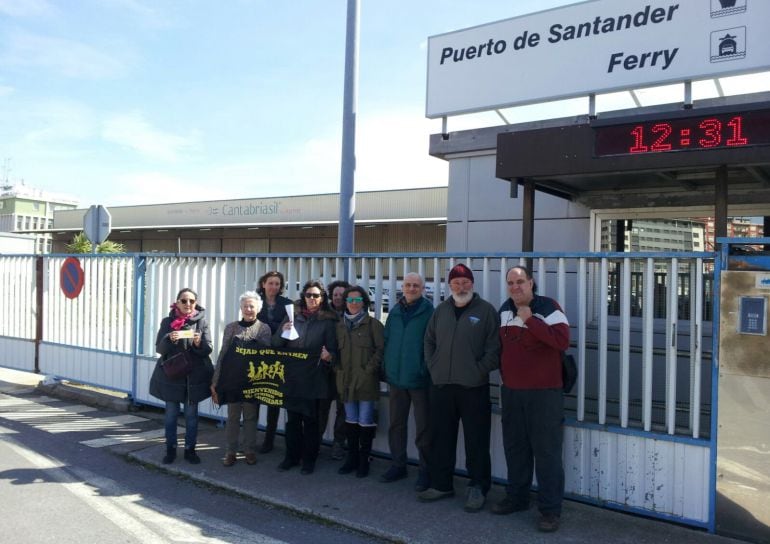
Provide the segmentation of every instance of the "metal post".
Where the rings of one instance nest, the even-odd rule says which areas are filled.
[[[135,286],[132,300],[133,312],[132,337],[131,340],[132,360],[131,383],[131,398],[137,399],[138,386],[137,382],[138,374],[138,356],[144,353],[144,330],[146,309],[144,305],[145,297],[147,262],[147,258],[142,255],[135,255],[133,259],[133,278]]]
[[[530,179],[526,179],[524,183],[524,194],[522,216],[522,252],[534,252],[534,222],[535,200],[535,185],[534,181]],[[526,258],[526,266],[532,271],[532,257]]]
[[[35,326],[34,373],[40,373],[40,348],[43,338],[43,322],[44,316],[43,309],[44,295],[43,291],[44,257],[37,257],[35,260],[35,275],[36,293]]]
[[[763,216],[763,237],[770,237],[770,216]],[[763,250],[770,253],[770,244],[764,244]]]
[[[714,227],[714,239],[727,236],[728,197],[728,170],[726,165],[721,165],[717,170],[715,189],[715,204]],[[719,250],[719,245],[715,243],[715,250]]]
[[[349,254],[354,251],[355,185],[355,144],[357,93],[359,13],[359,6],[360,0],[347,0],[347,16],[344,91],[343,120],[341,164],[340,195],[338,240],[338,253]]]
[[[685,80],[684,85],[684,103],[683,105],[684,109],[690,109],[693,107],[692,90],[692,81],[688,80]]]

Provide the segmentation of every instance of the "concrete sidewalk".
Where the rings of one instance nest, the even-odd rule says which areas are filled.
[[[352,475],[341,476],[336,472],[342,461],[330,460],[330,448],[323,446],[314,474],[302,476],[297,467],[287,472],[280,472],[275,469],[283,457],[283,440],[279,436],[274,452],[258,456],[257,464],[249,467],[240,456],[233,467],[223,467],[225,432],[208,421],[200,421],[198,449],[203,463],[193,466],[179,457],[171,466],[160,464],[166,448],[161,442],[113,446],[114,453],[167,472],[192,479],[212,487],[240,494],[262,503],[342,526],[391,541],[429,544],[510,542],[525,543],[553,542],[654,543],[701,544],[734,543],[739,541],[656,520],[621,513],[572,501],[565,501],[560,530],[549,535],[536,530],[537,509],[501,517],[491,514],[490,505],[504,496],[502,486],[494,485],[483,512],[471,514],[463,511],[466,479],[455,478],[455,497],[428,504],[417,502],[413,486],[417,471],[411,467],[408,479],[389,484],[379,483],[378,478],[389,466],[387,460],[374,459],[369,477],[360,479]],[[35,385],[34,376],[16,376],[0,368],[0,391],[12,394]],[[83,398],[78,401],[86,404],[90,398]]]

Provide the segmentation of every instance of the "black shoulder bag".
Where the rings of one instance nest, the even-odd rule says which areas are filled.
[[[569,393],[573,388],[576,382],[578,373],[576,362],[573,356],[562,351],[562,368],[563,390],[564,393]]]
[[[167,359],[161,362],[161,366],[167,378],[175,380],[188,376],[192,372],[194,361],[191,354],[186,350],[176,353]]]

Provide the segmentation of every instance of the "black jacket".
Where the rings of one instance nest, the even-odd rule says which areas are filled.
[[[433,383],[437,385],[455,384],[465,387],[477,387],[489,383],[489,372],[499,368],[500,341],[499,336],[499,316],[494,307],[475,293],[459,320],[456,316],[454,299],[450,297],[437,307],[429,320],[424,339],[424,355]]]
[[[181,330],[189,330],[200,331],[202,335],[200,344],[197,348],[191,339],[179,339],[175,345],[169,338],[169,334],[172,330],[170,325],[174,318],[173,310],[161,322],[156,339],[156,350],[161,356],[157,362],[150,381],[150,394],[164,401],[197,403],[211,396],[210,387],[213,374],[213,367],[210,356],[212,349],[212,344],[204,307],[196,305],[197,314],[184,325]],[[161,362],[173,355],[184,350],[190,351],[196,363],[190,375],[174,380],[169,379],[165,374],[161,366]]]
[[[333,358],[337,358],[337,345],[336,328],[337,318],[336,313],[322,310],[315,315],[305,318],[299,305],[295,303],[294,312],[294,325],[300,337],[290,341],[282,337],[282,323],[274,333],[272,339],[273,347],[285,347],[309,351],[312,357],[319,357],[323,346],[331,353]],[[285,317],[284,322],[288,321]]]
[[[279,295],[276,298],[272,319],[269,319],[269,315],[268,306],[263,296],[263,306],[257,316],[258,320],[270,326],[271,334],[274,334],[280,327],[287,316],[285,306],[293,304],[291,300],[283,296]]]

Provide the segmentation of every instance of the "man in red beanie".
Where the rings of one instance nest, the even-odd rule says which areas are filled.
[[[483,507],[491,482],[490,438],[491,430],[491,410],[489,390],[489,373],[499,367],[499,318],[495,308],[473,291],[474,278],[471,270],[463,264],[458,264],[449,271],[448,280],[452,295],[437,307],[428,324],[424,340],[425,358],[432,381],[429,397],[430,407],[430,425],[433,441],[428,457],[431,487],[417,495],[419,501],[430,502],[454,495],[453,483],[459,422],[463,424],[467,470],[470,481],[467,488],[464,509],[468,512],[479,512]]]

